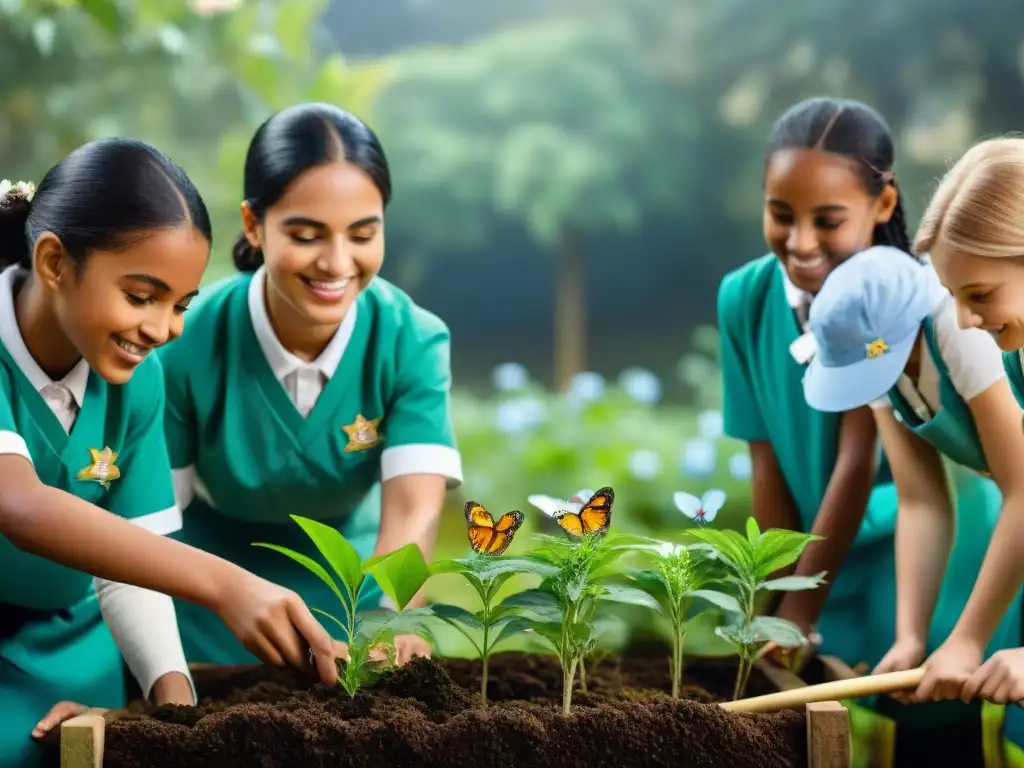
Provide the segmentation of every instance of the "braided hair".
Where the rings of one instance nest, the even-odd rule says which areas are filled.
[[[813,149],[843,156],[856,161],[864,187],[873,196],[879,196],[890,184],[897,193],[897,203],[889,221],[875,226],[872,244],[892,246],[912,255],[912,245],[908,232],[902,199],[893,174],[894,148],[891,132],[883,117],[869,106],[854,100],[819,97],[803,101],[790,108],[775,123],[769,137],[767,157],[783,149]]]

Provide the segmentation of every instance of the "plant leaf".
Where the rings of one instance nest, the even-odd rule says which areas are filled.
[[[463,574],[472,572],[473,568],[471,561],[464,559],[449,559],[447,560],[439,560],[431,562],[428,566],[428,572],[430,576],[449,574],[456,573]]]
[[[363,572],[372,575],[382,590],[393,602],[398,609],[402,610],[421,588],[429,575],[427,565],[417,544],[410,543],[394,551],[369,559],[363,565]]]
[[[363,572],[361,568],[361,558],[355,549],[338,530],[317,521],[291,514],[292,519],[301,527],[314,544],[319,552],[328,563],[353,597],[357,595],[363,580]]]
[[[752,516],[747,518],[746,527],[747,538],[751,546],[756,546],[757,539],[760,537],[761,533],[755,517]]]
[[[717,551],[716,556],[721,555],[725,557],[727,563],[740,575],[745,576],[754,570],[755,565],[753,549],[746,538],[735,531],[704,528],[696,528],[689,531],[690,535],[714,547]]]
[[[522,617],[515,617],[501,622],[497,632],[491,640],[490,638],[488,653],[492,650],[500,643],[517,634],[525,632],[531,628],[531,624],[529,620]]]
[[[602,594],[598,595],[598,599],[605,601],[644,606],[660,612],[662,607],[653,596],[640,588],[611,584],[602,586]]]
[[[817,536],[783,529],[770,529],[762,534],[754,548],[754,556],[756,564],[756,574],[758,580],[764,580],[779,570],[797,561],[809,543],[821,538]]]
[[[774,642],[784,647],[799,647],[806,643],[806,639],[795,624],[784,619],[770,616],[758,616],[748,625],[758,641]]]
[[[314,607],[310,607],[311,611],[327,618],[334,622],[337,626],[341,628],[343,635],[341,639],[345,642],[348,642],[349,629],[338,619],[330,613]]]
[[[372,638],[378,633],[407,634],[420,634],[424,627],[424,623],[436,615],[431,608],[422,608],[399,611],[395,611],[384,608],[379,608],[359,612],[356,617],[356,635],[360,638]]]
[[[483,625],[479,618],[471,612],[458,606],[443,604],[434,604],[430,606],[435,616],[449,623],[457,623],[474,630],[483,630]]]
[[[531,589],[509,595],[500,604],[502,608],[511,607],[529,611],[538,614],[549,614],[553,613],[560,616],[561,611],[558,599],[555,595],[548,591],[540,589]]]
[[[560,623],[534,620],[522,618],[525,625],[524,630],[532,632],[550,643],[556,652],[561,653],[562,633],[562,628]]]
[[[323,582],[329,586],[345,609],[349,611],[349,603],[342,594],[339,588],[323,566],[302,553],[274,544],[254,542],[252,546],[264,548],[278,552],[292,559],[319,577]]]
[[[558,572],[558,568],[541,561],[524,558],[506,558],[502,557],[494,558],[487,557],[472,561],[472,571],[479,578],[483,580],[492,579],[500,575],[533,574],[543,577],[551,576]]]
[[[746,611],[734,596],[714,590],[702,589],[688,592],[684,595],[691,598],[698,598],[706,601],[728,612],[746,617]]]
[[[671,615],[672,607],[668,587],[662,574],[655,571],[648,570],[635,572],[630,576],[637,588],[641,589],[656,600],[662,613]]]
[[[823,571],[812,576],[790,576],[782,577],[763,582],[758,585],[758,589],[765,589],[775,591],[797,591],[813,589],[824,583],[827,572]]]

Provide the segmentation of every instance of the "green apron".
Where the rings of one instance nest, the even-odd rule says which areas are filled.
[[[1003,353],[1003,360],[1004,368],[1007,374],[1011,388],[1016,399],[1019,404],[1024,408],[1024,370],[1022,370],[1022,363],[1024,363],[1024,348],[1015,351]]]
[[[1001,509],[1002,498],[997,486],[991,479],[976,476],[970,490],[956,497],[956,538],[929,634],[929,647],[933,648],[942,643],[952,630],[972,591]],[[941,408],[936,414],[918,413],[895,386],[889,393],[896,419],[912,432],[933,446],[944,456],[962,467],[987,474],[988,467],[969,406],[955,390],[947,366],[940,353],[931,318],[927,318],[922,326],[928,352],[938,371],[940,379],[939,392]],[[986,650],[986,657],[1001,649],[1017,647],[1020,643],[1021,598],[1019,594],[997,628]],[[933,725],[939,720],[952,719],[957,711],[969,707],[980,708],[980,704],[965,705],[959,702],[938,702],[907,708],[880,702],[880,709],[906,709],[924,724]]]
[[[72,700],[92,706],[113,708],[125,706],[125,692],[122,658],[103,621],[95,595],[91,594],[69,609],[42,613],[21,625],[13,635],[0,640],[0,757],[2,768],[33,768],[41,764],[44,750],[31,739],[31,730],[52,706],[62,700]]]

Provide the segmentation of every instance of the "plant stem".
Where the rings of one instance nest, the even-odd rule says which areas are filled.
[[[681,682],[683,675],[683,653],[686,633],[685,628],[678,627],[673,634],[672,678],[672,699],[678,699],[681,687]]]
[[[747,659],[745,655],[741,655],[733,697],[733,701],[738,700],[744,695],[752,666],[751,662]]]
[[[585,659],[581,657],[579,661],[579,673],[580,689],[582,693],[587,694],[587,689],[586,674]]]
[[[488,641],[489,627],[489,617],[485,615],[485,620],[483,624],[482,661],[481,684],[481,694],[482,708],[486,710],[488,703],[487,689],[488,681],[489,653]]]
[[[567,715],[570,714],[573,686],[578,660],[574,655],[568,666],[563,666],[563,689],[562,706],[563,714]]]

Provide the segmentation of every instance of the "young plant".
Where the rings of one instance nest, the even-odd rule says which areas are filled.
[[[820,538],[815,535],[781,529],[760,531],[755,519],[750,517],[746,525],[746,536],[734,531],[699,528],[688,532],[711,547],[707,551],[723,569],[714,578],[723,590],[697,589],[692,595],[703,598],[732,614],[735,618],[732,622],[716,628],[716,633],[736,648],[740,662],[734,692],[735,700],[743,696],[754,661],[760,649],[770,641],[787,648],[802,647],[806,641],[799,629],[791,622],[777,617],[756,615],[756,600],[761,591],[797,591],[816,588],[824,581],[825,572],[812,576],[788,576],[771,579],[773,574],[797,561],[809,543]]]
[[[430,564],[430,575],[459,574],[474,588],[482,606],[475,613],[454,605],[432,605],[432,611],[436,616],[462,633],[475,649],[482,663],[481,684],[482,707],[487,708],[487,694],[489,657],[499,643],[528,628],[527,622],[518,616],[519,610],[516,606],[497,602],[498,592],[513,575],[528,573],[550,576],[555,569],[533,560],[506,558],[501,557],[508,547],[523,521],[522,513],[517,510],[505,513],[496,522],[484,506],[470,500],[465,506],[467,533],[472,552],[469,558],[440,561]]]
[[[529,616],[524,619],[528,627],[552,646],[560,661],[563,673],[563,713],[570,713],[574,679],[583,659],[595,649],[595,616],[601,604],[607,602],[620,602],[658,608],[656,601],[640,589],[615,584],[610,581],[616,575],[613,566],[622,556],[638,548],[638,540],[634,538],[585,535],[573,540],[543,536],[544,545],[529,557],[553,569],[554,573],[543,580],[541,587],[509,596],[502,605],[524,610]]]
[[[339,531],[320,522],[295,515],[290,515],[309,537],[322,557],[337,577],[337,582],[320,563],[301,553],[275,544],[257,543],[252,544],[278,552],[292,559],[320,578],[337,597],[343,611],[344,621],[319,608],[311,606],[311,610],[330,619],[342,629],[344,641],[348,643],[349,657],[339,675],[339,683],[350,696],[372,683],[385,671],[394,665],[393,641],[396,634],[416,634],[429,637],[423,621],[433,613],[428,609],[403,610],[428,577],[428,569],[421,552],[416,544],[409,544],[390,553],[362,561],[358,553]],[[398,611],[381,608],[357,611],[359,598],[370,582],[371,576]],[[386,659],[381,663],[374,663],[374,651],[383,645],[386,649]]]
[[[709,580],[708,561],[712,556],[707,545],[700,544],[688,546],[664,542],[655,550],[654,561],[657,570],[644,570],[631,574],[631,581],[655,600],[660,611],[668,620],[671,628],[672,650],[670,665],[673,698],[679,697],[684,664],[684,645],[690,622],[698,615],[715,603],[717,592],[710,601],[700,588]]]

